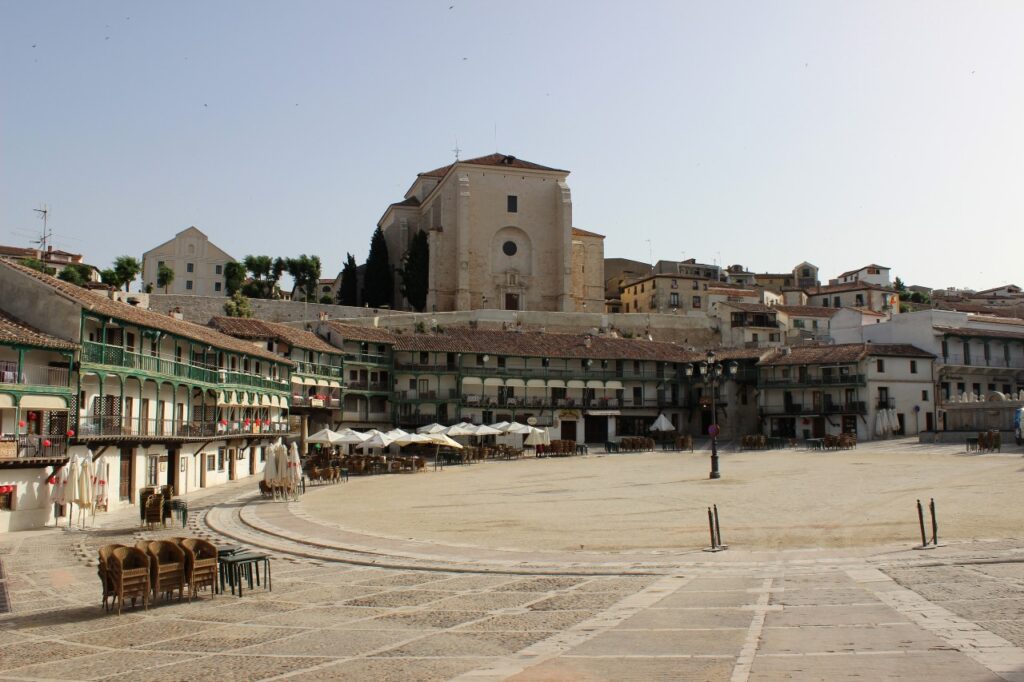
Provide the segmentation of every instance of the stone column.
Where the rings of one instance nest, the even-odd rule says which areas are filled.
[[[455,310],[472,310],[470,271],[471,247],[470,205],[471,194],[469,175],[461,174],[457,179],[457,192],[455,218],[456,256],[455,260],[456,270],[456,291]]]

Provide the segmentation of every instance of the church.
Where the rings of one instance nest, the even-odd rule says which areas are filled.
[[[378,223],[387,244],[391,264],[398,267],[418,230],[427,233],[429,246],[429,289],[425,311],[460,311],[478,309],[527,310],[563,312],[604,312],[603,274],[604,236],[572,227],[572,201],[565,171],[497,153],[465,160],[418,174],[402,201],[389,205]],[[400,296],[396,271],[395,307],[405,309],[409,305]]]

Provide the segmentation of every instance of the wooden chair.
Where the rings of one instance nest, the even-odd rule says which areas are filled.
[[[144,520],[146,525],[151,526],[158,524],[164,525],[163,512],[163,503],[164,497],[160,494],[153,494],[148,497],[145,504]]]
[[[208,586],[215,595],[218,577],[218,550],[214,545],[204,540],[191,538],[183,541],[182,545],[186,558],[186,576],[189,587],[189,600],[196,596],[199,588]]]
[[[184,594],[186,557],[183,549],[173,542],[163,541],[153,541],[148,544],[148,551],[150,558],[152,591],[155,599],[159,594],[171,595],[175,589],[179,591],[179,602]]]
[[[102,600],[102,605],[105,611],[109,611],[108,599],[113,599],[116,594],[113,581],[110,570],[109,563],[114,550],[124,546],[119,544],[112,544],[101,547],[98,551],[98,561],[97,570],[98,576],[101,581],[103,591]]]
[[[136,547],[117,547],[112,552],[108,565],[108,569],[111,580],[114,600],[117,604],[117,613],[121,613],[125,598],[131,597],[133,608],[138,597],[142,599],[144,608],[148,609],[150,590],[150,560],[146,553]]]

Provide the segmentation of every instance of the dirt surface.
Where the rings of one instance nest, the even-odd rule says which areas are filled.
[[[795,450],[724,453],[719,481],[708,480],[709,453],[651,453],[491,462],[414,474],[353,478],[348,484],[313,488],[302,498],[303,511],[315,519],[360,532],[455,545],[544,550],[652,550],[699,546],[708,542],[707,506],[718,504],[724,541],[763,549],[864,547],[919,539],[916,500],[937,500],[940,540],[1019,537],[1024,531],[1024,459],[1016,446],[995,454],[967,455],[956,445],[922,445],[905,440],[861,445],[853,450],[830,452]]]

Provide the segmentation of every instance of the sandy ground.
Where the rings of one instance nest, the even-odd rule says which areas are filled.
[[[708,544],[707,506],[718,504],[724,541],[751,548],[861,547],[919,539],[916,500],[936,499],[940,539],[955,540],[1024,536],[1024,461],[1020,447],[1007,448],[1002,454],[965,455],[961,446],[923,445],[907,440],[858,446],[856,450],[823,453],[798,450],[723,454],[721,480],[708,481],[709,453],[654,453],[493,462],[416,474],[354,478],[347,484],[312,488],[302,499],[303,509],[314,518],[372,534],[498,548],[608,551],[692,548]]]

